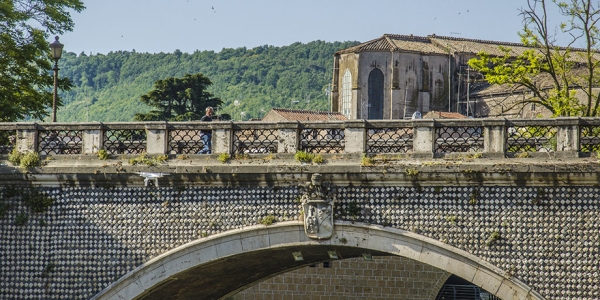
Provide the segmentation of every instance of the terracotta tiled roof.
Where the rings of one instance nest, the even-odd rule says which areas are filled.
[[[279,108],[272,108],[271,112],[267,114],[275,113],[280,116],[284,119],[290,121],[327,121],[344,120],[348,119],[342,114],[338,112],[315,111],[303,110],[299,110]]]
[[[485,40],[460,38],[443,36],[431,35],[424,37],[409,35],[385,34],[382,37],[369,41],[360,44],[355,46],[340,50],[335,54],[354,53],[372,51],[387,51],[414,52],[426,54],[448,54],[448,51],[455,54],[460,53],[465,53],[475,55],[482,51],[494,56],[505,55],[498,47],[501,46],[510,49],[509,55],[516,56],[531,48],[519,43],[505,42]],[[576,53],[582,53],[583,49],[572,48],[573,52],[572,57],[575,61],[585,62],[581,56]],[[600,58],[600,53],[596,55]]]
[[[464,119],[468,117],[456,112],[450,112],[434,111],[430,111],[424,115],[423,118],[426,119]]]
[[[430,38],[433,44],[446,49],[450,48],[451,52],[456,53],[467,53],[475,55],[484,50],[487,54],[499,56],[505,54],[498,48],[501,46],[510,49],[510,56],[517,56],[526,50],[531,49],[519,43],[502,42],[485,40],[471,39],[449,37],[432,35],[427,37]]]
[[[425,53],[437,53],[442,54],[447,53],[447,50],[438,47],[432,44],[430,39],[427,37],[422,37],[410,35],[398,35],[386,34],[381,37],[373,40],[362,43],[358,45],[341,50],[337,52],[338,54],[347,53],[352,53],[368,51],[401,51]]]
[[[367,51],[400,51],[426,53],[447,54],[449,50],[453,53],[469,53],[476,54],[482,51],[495,55],[504,54],[499,51],[498,46],[503,46],[511,49],[511,54],[516,55],[527,49],[524,44],[473,39],[460,38],[432,35],[424,37],[409,35],[386,34],[381,37],[364,43],[338,51],[337,53],[351,53]]]

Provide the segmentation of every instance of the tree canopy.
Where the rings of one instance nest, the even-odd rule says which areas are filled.
[[[51,35],[60,34],[73,29],[74,24],[68,11],[71,9],[79,13],[85,8],[80,0],[0,0],[0,121],[14,121],[21,120],[28,116],[32,118],[40,119],[49,114],[48,109],[52,104],[52,96],[53,78],[49,72],[51,68],[50,50],[48,39]],[[60,79],[58,85],[62,89],[67,89],[71,87],[69,79]]]
[[[210,79],[212,84],[206,89],[224,102],[214,113],[220,115],[229,114],[236,120],[261,117],[273,107],[318,110],[329,110],[330,105],[329,101],[328,88],[331,83],[333,56],[336,51],[356,44],[359,42],[336,42],[314,41],[307,43],[296,43],[279,47],[266,45],[253,48],[224,48],[220,52],[210,51],[196,51],[192,53],[177,51],[170,53],[146,53],[133,51],[118,51],[101,54],[81,53],[77,54],[70,52],[64,54],[60,62],[61,74],[70,78],[74,85],[72,90],[60,93],[64,104],[59,113],[59,120],[76,122],[87,121],[131,121],[136,113],[147,113],[153,108],[140,101],[140,97],[152,89],[155,81],[171,77],[181,78],[186,74],[194,74],[201,73]]]
[[[469,60],[469,66],[482,73],[490,84],[507,84],[517,87],[523,87],[531,92],[528,96],[513,105],[520,106],[530,103],[540,104],[549,110],[555,116],[600,116],[598,93],[593,90],[600,86],[600,78],[596,73],[600,57],[598,50],[599,31],[596,25],[600,17],[600,12],[595,2],[588,0],[573,0],[569,2],[541,0],[528,0],[526,8],[520,9],[523,20],[523,30],[519,33],[522,43],[531,48],[514,57],[508,54],[510,49],[500,48],[506,55],[493,57],[486,53],[478,53],[479,57]],[[558,32],[550,25],[548,5],[555,5],[566,20],[559,24]],[[567,46],[557,46],[557,33],[569,36]],[[576,97],[576,90],[585,93],[585,100],[583,101]],[[584,45],[575,49],[574,45]]]
[[[215,107],[219,106],[223,103],[219,98],[215,98],[207,89],[212,83],[207,77],[200,73],[193,75],[187,74],[181,78],[170,78],[157,80],[154,85],[154,89],[147,94],[141,96],[141,101],[148,105],[154,109],[148,113],[136,113],[133,120],[140,121],[184,121],[199,120],[204,114],[205,108],[210,106]]]

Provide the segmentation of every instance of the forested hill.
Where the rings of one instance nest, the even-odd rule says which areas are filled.
[[[329,110],[329,104],[327,92],[332,79],[333,55],[336,51],[356,44],[359,42],[333,42],[315,41],[306,44],[298,43],[283,47],[263,46],[250,49],[245,48],[225,49],[219,52],[209,51],[197,51],[193,53],[183,53],[177,50],[173,53],[160,53],[156,54],[121,51],[92,55],[65,53],[59,62],[60,76],[68,76],[75,86],[71,91],[59,93],[64,105],[58,109],[57,117],[59,122],[112,121],[132,121],[135,113],[150,111],[140,100],[140,96],[149,92],[156,80],[172,77],[181,77],[187,74],[201,73],[208,77],[213,83],[209,91],[224,101],[224,105],[218,113],[228,113],[235,119],[259,118],[273,107],[319,110]]]

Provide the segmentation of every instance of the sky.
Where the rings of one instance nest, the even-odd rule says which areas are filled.
[[[526,4],[525,0],[318,0],[291,1],[287,0],[83,0],[86,9],[80,13],[71,12],[75,25],[73,31],[59,37],[67,52],[94,54],[121,50],[154,53],[180,51],[190,53],[197,51],[211,50],[218,52],[225,48],[252,48],[263,45],[284,46],[297,42],[306,43],[317,40],[330,42],[339,41],[354,41],[365,42],[380,37],[384,34],[395,34],[425,36],[432,34],[463,38],[510,42],[519,42],[518,32],[523,27],[519,9]]]

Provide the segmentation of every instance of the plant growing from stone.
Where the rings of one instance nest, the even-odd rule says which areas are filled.
[[[265,216],[263,219],[259,220],[259,222],[260,224],[268,226],[271,225],[277,221],[276,217],[272,215],[267,215],[269,216]]]
[[[129,164],[133,166],[136,165],[140,165],[155,166],[159,164],[163,163],[168,159],[168,155],[161,155],[153,157],[148,156],[146,153],[143,153],[136,157],[129,159]]]
[[[8,157],[8,161],[17,166],[20,164],[21,159],[23,155],[21,152],[19,152],[17,148],[13,148],[11,152],[9,153]]]
[[[236,154],[234,155],[234,159],[239,160],[245,160],[250,158],[250,155],[248,153],[244,153],[242,154]]]
[[[312,158],[312,162],[318,164],[324,163],[323,162],[323,158],[321,154],[317,154]]]
[[[482,153],[480,152],[472,152],[467,154],[467,158],[472,159],[477,159],[482,157]]]
[[[97,154],[98,158],[101,160],[106,160],[108,159],[110,155],[109,154],[106,150],[102,149],[100,149]]]
[[[405,170],[405,174],[409,176],[414,176],[418,175],[419,171],[416,169],[412,169],[410,168]]]
[[[17,165],[23,168],[31,168],[40,165],[41,160],[39,154],[35,152],[22,153],[17,150],[17,148],[13,148],[11,152],[8,157],[9,163],[10,161],[13,165]]]
[[[446,216],[446,220],[451,223],[454,224],[455,224],[457,220],[457,216],[455,215],[449,215],[451,216]]]
[[[374,159],[370,156],[365,153],[363,153],[361,159],[361,166],[372,166],[374,163]]]
[[[311,153],[303,151],[297,151],[294,157],[296,161],[303,163],[311,163],[313,159],[316,156],[312,153]]]
[[[227,153],[221,153],[217,158],[218,161],[224,164],[225,163],[227,163],[230,159],[231,158],[229,154]]]
[[[501,238],[500,233],[497,231],[495,231],[491,233],[486,242],[486,245],[489,246],[493,245],[493,244]]]
[[[41,160],[39,154],[36,152],[28,152],[21,157],[19,165],[22,168],[32,168],[40,165]]]

